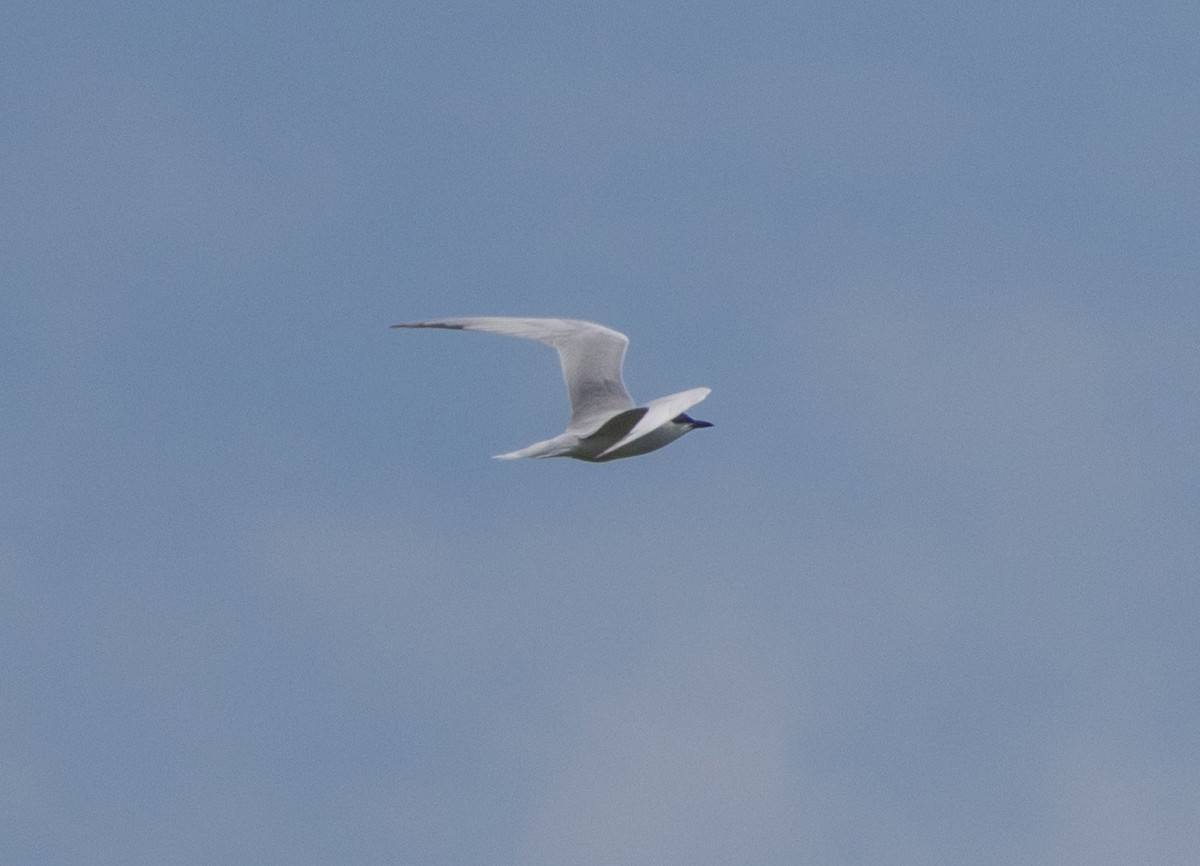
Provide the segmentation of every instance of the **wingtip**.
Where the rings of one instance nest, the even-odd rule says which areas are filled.
[[[434,328],[456,330],[465,330],[464,326],[459,322],[452,320],[432,320],[430,321],[420,321],[392,324],[389,328],[408,328],[412,329],[429,328]]]

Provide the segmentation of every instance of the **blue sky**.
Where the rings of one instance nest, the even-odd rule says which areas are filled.
[[[1200,420],[1200,123],[1197,7],[1184,3],[457,4],[10,3],[0,15],[0,313],[3,499],[0,503],[0,860],[33,864],[670,864],[1194,863],[1200,855],[1198,424]],[[707,384],[714,392],[695,414],[716,424],[650,456],[608,464],[487,459],[561,431],[567,404],[552,351],[490,335],[388,331],[389,323],[444,315],[588,317],[631,336],[625,380],[637,399]]]

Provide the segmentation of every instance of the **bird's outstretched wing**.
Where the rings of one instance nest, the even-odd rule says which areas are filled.
[[[650,401],[647,405],[645,413],[624,437],[603,451],[599,456],[604,456],[613,452],[652,432],[706,398],[711,391],[709,387],[699,387]]]
[[[566,431],[583,437],[591,434],[616,413],[633,407],[634,403],[622,382],[622,367],[628,339],[624,334],[597,324],[575,319],[498,317],[458,317],[397,324],[394,328],[436,328],[481,331],[534,340],[550,345],[558,351],[571,406],[571,414]]]

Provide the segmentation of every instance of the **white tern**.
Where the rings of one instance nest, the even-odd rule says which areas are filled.
[[[555,318],[461,317],[396,324],[393,328],[432,328],[481,331],[535,340],[557,349],[572,409],[565,433],[512,452],[496,455],[496,459],[568,457],[591,462],[601,462],[644,454],[662,448],[692,430],[713,426],[708,422],[695,420],[684,412],[710,394],[711,388],[699,387],[636,405],[622,382],[622,365],[629,340],[624,334],[598,324],[580,320]]]

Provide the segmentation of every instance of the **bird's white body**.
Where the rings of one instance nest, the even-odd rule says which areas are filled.
[[[554,347],[559,355],[572,409],[566,432],[516,451],[495,456],[499,459],[568,457],[597,463],[639,455],[662,448],[694,429],[712,425],[686,416],[685,411],[705,398],[712,389],[701,387],[660,398],[641,406],[635,405],[622,382],[622,368],[628,337],[609,328],[582,320],[498,317],[467,317],[423,321],[393,325],[397,328],[435,328],[484,331],[540,341]]]

